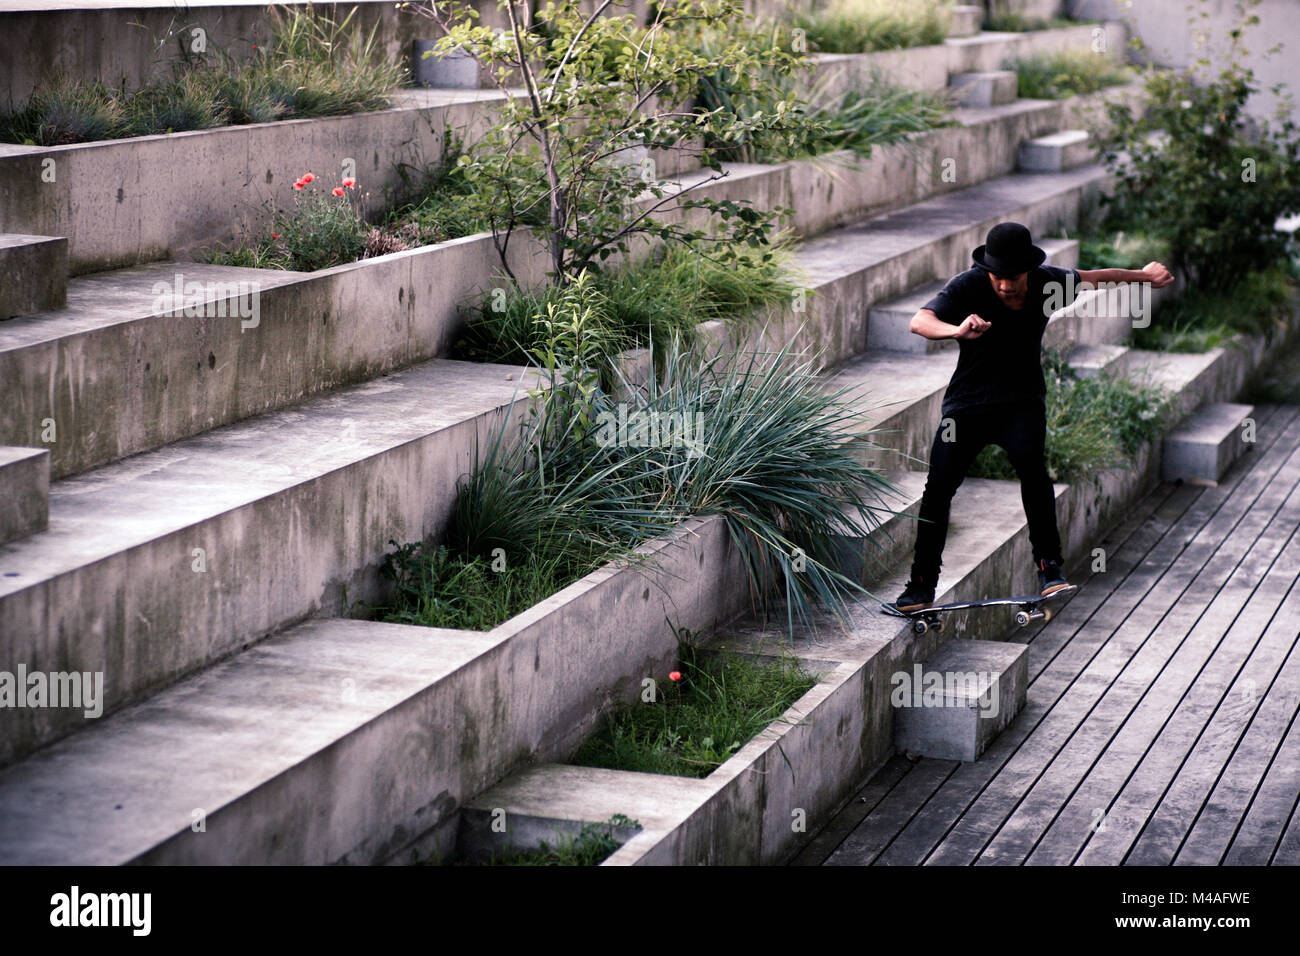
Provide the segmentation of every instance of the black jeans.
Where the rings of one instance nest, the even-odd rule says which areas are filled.
[[[988,444],[998,445],[1006,451],[1020,481],[1022,502],[1027,517],[1035,565],[1042,559],[1063,563],[1055,510],[1055,497],[1044,459],[1046,426],[1044,405],[1037,401],[991,405],[951,413],[952,425],[941,421],[932,446],[928,478],[921,502],[912,578],[932,587],[937,581],[948,528],[950,503],[976,456]],[[947,432],[953,440],[943,440]]]

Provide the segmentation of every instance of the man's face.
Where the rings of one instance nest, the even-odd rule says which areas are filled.
[[[1012,309],[1019,309],[1023,307],[1028,289],[1028,271],[1012,276],[989,273],[989,277],[995,292],[1004,305]]]

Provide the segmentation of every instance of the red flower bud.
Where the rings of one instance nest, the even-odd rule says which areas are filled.
[[[682,674],[678,671],[674,671],[669,674],[669,679],[675,682],[682,680]]]
[[[334,196],[344,196],[344,189],[341,187],[335,187],[332,191]]]

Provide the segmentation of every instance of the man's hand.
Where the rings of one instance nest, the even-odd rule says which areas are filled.
[[[956,329],[952,336],[953,338],[970,340],[980,337],[987,329],[991,327],[991,323],[983,319],[976,314],[970,314]]]
[[[1162,264],[1158,262],[1150,262],[1141,271],[1145,277],[1144,281],[1149,281],[1153,288],[1161,288],[1175,282],[1171,272]]]

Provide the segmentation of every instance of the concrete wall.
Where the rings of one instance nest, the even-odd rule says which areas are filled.
[[[0,110],[24,101],[38,85],[61,74],[74,78],[103,80],[106,84],[134,89],[164,73],[181,59],[182,44],[193,45],[193,29],[204,29],[209,50],[219,47],[237,59],[248,59],[254,44],[263,45],[270,39],[273,25],[268,3],[191,1],[183,5],[164,0],[88,0],[70,3],[36,0],[8,0],[0,3],[0,62],[7,67],[0,76]],[[314,6],[339,21],[355,6],[358,10],[354,21],[367,35],[373,28],[390,57],[409,63],[414,38],[440,38],[437,25],[408,11],[398,10],[395,0],[348,0],[339,3],[319,2]],[[508,22],[494,0],[467,0],[479,13],[479,25],[502,27]],[[618,0],[609,15],[645,17],[646,0]],[[304,6],[303,0],[283,0],[286,6]],[[591,0],[585,0],[583,8],[592,8]]]
[[[1137,0],[1067,0],[1071,14],[1079,17],[1127,20],[1130,30],[1147,46],[1150,59],[1163,66],[1187,67],[1204,54],[1199,35],[1209,33],[1209,50],[1222,47],[1227,41],[1227,32],[1236,25],[1233,0]],[[1299,90],[1297,64],[1300,53],[1300,8],[1294,0],[1264,0],[1253,12],[1261,18],[1259,24],[1246,30],[1244,40],[1248,63],[1256,73],[1260,91],[1250,101],[1248,109],[1255,116],[1267,116],[1276,108],[1279,99],[1267,90],[1275,84],[1285,83],[1294,96]],[[1266,58],[1268,48],[1280,43],[1283,48],[1279,54]],[[1202,9],[1209,15],[1204,21],[1198,16]]]

